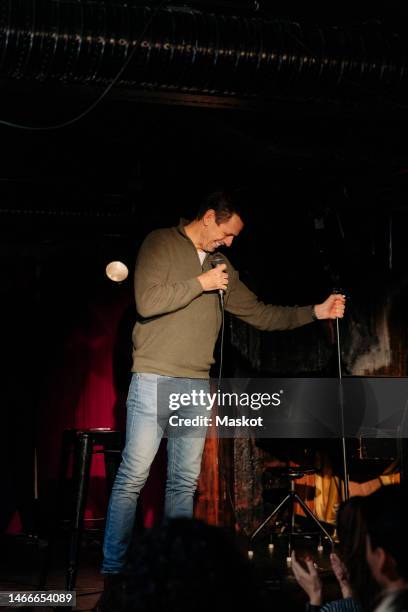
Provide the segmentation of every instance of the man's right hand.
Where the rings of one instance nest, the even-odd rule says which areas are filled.
[[[226,291],[228,284],[228,273],[226,272],[227,266],[226,264],[219,264],[214,268],[208,271],[203,273],[197,277],[202,287],[204,292],[222,289],[224,291]]]

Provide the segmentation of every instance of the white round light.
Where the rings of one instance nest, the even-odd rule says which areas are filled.
[[[128,274],[128,270],[127,266],[123,263],[119,261],[111,261],[106,267],[106,274],[108,278],[114,282],[122,282],[127,278]]]

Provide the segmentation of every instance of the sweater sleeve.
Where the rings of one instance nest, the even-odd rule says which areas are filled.
[[[168,275],[170,267],[170,260],[165,241],[160,231],[156,230],[147,236],[140,248],[136,262],[135,273],[135,290],[136,306],[140,315],[145,318],[161,315],[175,311],[188,305],[191,301],[202,293],[202,287],[197,278],[192,278],[168,283]]]
[[[239,279],[239,274],[234,268],[229,269],[230,283],[230,287],[225,306],[226,310],[251,325],[260,330],[268,331],[292,329],[313,322],[312,312],[313,306],[293,307],[266,304],[259,300],[255,294],[247,288],[245,284]]]

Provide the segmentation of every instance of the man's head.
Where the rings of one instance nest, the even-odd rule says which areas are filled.
[[[205,199],[197,214],[196,221],[199,227],[199,243],[202,250],[212,253],[221,246],[231,246],[233,240],[242,230],[244,226],[243,222],[241,218],[241,213],[236,196],[226,192],[214,192]]]
[[[408,587],[408,526],[406,521],[408,498],[407,490],[399,485],[389,485],[380,488],[364,500],[364,512],[367,530],[367,541],[366,548],[367,562],[377,583],[384,589]]]

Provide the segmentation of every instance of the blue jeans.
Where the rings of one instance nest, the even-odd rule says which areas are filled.
[[[149,373],[133,373],[127,400],[126,444],[122,456],[122,460],[113,487],[108,509],[104,543],[104,560],[102,566],[102,573],[118,573],[124,569],[128,549],[132,535],[137,503],[140,492],[147,479],[151,465],[159,447],[169,416],[173,413],[160,410],[160,415],[157,409],[157,392],[158,384],[169,384],[180,393],[190,393],[192,389],[202,389],[209,392],[209,381],[205,379],[172,378]],[[178,516],[193,517],[193,498],[196,488],[201,466],[201,461],[205,440],[205,433],[202,428],[198,433],[168,438],[167,445],[168,460],[165,499],[165,516],[170,518]],[[183,408],[184,414],[193,415]],[[194,415],[201,411],[195,408]]]

